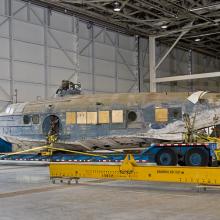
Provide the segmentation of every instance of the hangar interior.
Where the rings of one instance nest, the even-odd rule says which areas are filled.
[[[81,82],[84,93],[105,93],[155,91],[161,92],[176,91],[189,91],[206,90],[219,92],[220,77],[219,73],[220,63],[219,57],[220,53],[218,39],[218,11],[219,5],[212,4],[208,1],[183,1],[185,5],[178,6],[177,1],[163,1],[159,3],[153,0],[148,2],[140,1],[117,1],[121,8],[121,12],[114,12],[115,1],[69,1],[49,0],[39,1],[1,0],[0,5],[0,68],[1,72],[0,79],[0,103],[19,102],[52,97],[63,79]],[[155,63],[160,64],[153,71]]]
[[[220,1],[216,0],[0,0],[0,109],[6,108],[0,114],[0,204],[1,220],[28,219],[36,220],[43,219],[88,220],[103,219],[107,220],[118,219],[122,220],[147,219],[153,220],[202,219],[219,220],[219,211],[216,207],[219,199],[220,173],[220,34]],[[77,96],[81,93],[78,84],[67,82],[67,87],[60,87],[63,79],[82,84],[82,93],[95,95]],[[60,93],[56,99],[43,101],[54,96],[59,87]],[[62,97],[70,94],[75,96],[70,98]],[[167,92],[186,92],[171,94]]]

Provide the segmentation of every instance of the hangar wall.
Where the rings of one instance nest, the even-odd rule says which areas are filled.
[[[159,67],[156,74],[156,77],[163,77],[196,74],[214,72],[220,72],[220,60],[214,57],[209,56],[204,54],[189,50],[186,50],[178,48],[174,48],[168,56]],[[216,92],[220,92],[220,76],[215,78],[208,78],[192,80],[178,81],[159,83],[157,85],[157,92],[170,91],[176,92],[179,91],[189,91],[206,90]],[[149,75],[148,52],[148,40],[141,37],[140,42],[140,70],[141,74],[144,78],[143,89],[149,92],[149,81],[150,83]],[[168,51],[169,47],[162,43],[156,42],[156,63],[158,63],[162,56]]]
[[[19,0],[0,0],[0,7],[0,101],[5,102],[17,99],[18,102],[43,98],[52,96],[60,84],[62,79],[68,79],[81,81],[84,93],[107,92],[126,92],[137,89],[137,57],[136,38],[109,31],[104,28],[97,27],[91,23],[85,23],[72,16],[54,11]],[[78,80],[74,74],[79,71]]]
[[[82,21],[75,17],[54,11],[19,0],[0,0],[0,100],[1,104],[17,100],[19,102],[38,99],[53,96],[62,79],[68,79],[81,81],[84,93],[123,92],[137,91],[140,83],[140,91],[149,91],[148,48],[148,40],[144,38],[140,38],[123,35],[119,33],[110,31],[105,28],[97,26],[91,23]],[[220,67],[220,63],[218,59],[194,52],[185,51],[180,49],[175,48],[162,64],[157,72],[158,77],[164,76],[199,73],[203,72],[218,71]],[[212,88],[213,91],[219,91],[219,78],[206,80],[181,81],[168,83],[160,83],[157,87],[158,91],[192,91],[200,89]],[[164,45],[157,43],[156,57],[160,58],[168,48]],[[73,75],[79,70],[78,79]],[[141,73],[138,77],[138,71]]]

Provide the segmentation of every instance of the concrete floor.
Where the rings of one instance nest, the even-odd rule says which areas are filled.
[[[72,184],[70,185],[57,183],[52,185],[49,181],[48,167],[2,166],[0,168],[0,220],[15,220],[13,219],[32,220],[57,220],[61,219],[68,220],[93,220],[97,219],[104,220],[132,220],[136,219],[151,220],[159,220],[188,219],[192,220],[197,219],[215,220],[220,220],[220,209],[218,209],[220,201],[220,190],[209,190],[206,192],[198,192],[193,186],[183,185],[154,183],[113,181],[106,181],[83,179],[78,185]]]

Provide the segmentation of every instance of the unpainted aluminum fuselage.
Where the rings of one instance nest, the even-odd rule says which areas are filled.
[[[187,100],[189,93],[124,93],[120,94],[107,94],[85,95],[79,95],[53,98],[49,100],[28,102],[26,103],[9,105],[5,111],[0,114],[0,137],[5,140],[23,146],[36,146],[45,143],[47,134],[50,124],[47,118],[52,115],[59,118],[59,138],[56,146],[68,147],[79,150],[88,150],[100,148],[121,148],[123,144],[127,147],[142,143],[146,143],[150,140],[167,140],[178,141],[182,140],[182,133],[185,132],[185,125],[183,121],[183,114],[188,114],[191,118],[195,116],[195,121],[194,125],[195,129],[200,129],[220,123],[220,94],[214,93],[206,94],[198,103],[194,104]],[[84,112],[97,112],[104,111],[109,112],[109,123],[100,123],[97,117],[97,123],[89,123],[81,124],[77,122],[77,113]],[[114,110],[119,110],[123,112],[123,118],[121,122],[117,123],[113,122],[112,115]],[[76,122],[70,123],[67,120],[67,112],[76,112]],[[161,118],[157,110],[165,111],[165,118]],[[129,118],[129,112],[134,112],[137,117]],[[39,116],[39,121],[34,123],[32,117]],[[29,117],[30,121],[25,122],[25,117]]]

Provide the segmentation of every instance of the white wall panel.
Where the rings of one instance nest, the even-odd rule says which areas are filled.
[[[5,1],[1,0],[0,3],[0,15],[4,15],[5,13]]]
[[[109,45],[112,46],[112,42],[115,43],[116,33],[111,31],[107,31],[106,29],[106,35],[104,35],[104,43]]]
[[[50,98],[55,97],[56,92],[58,88],[57,89],[57,85],[49,85],[48,90],[48,97]]]
[[[47,34],[48,38],[48,46],[55,47],[57,48],[58,46],[56,42],[57,41],[58,41],[60,46],[64,49],[74,51],[76,52],[77,48],[76,49],[76,44],[73,42],[76,42],[76,38],[74,34],[64,32],[51,29],[50,28],[50,32],[51,33]],[[51,36],[52,33],[52,38]],[[55,41],[54,39],[55,37]]]
[[[49,84],[56,85],[60,85],[62,80],[69,79],[72,75],[73,73],[74,75],[74,71],[72,70],[65,70],[64,72],[62,68],[58,68],[50,67],[49,66],[48,71]]]
[[[14,18],[23,20],[27,20],[27,7],[24,7],[24,8],[14,15]],[[27,3],[19,1],[14,0],[13,2],[12,0],[12,9],[13,13],[15,12],[27,4]],[[4,0],[0,0],[2,1]]]
[[[135,39],[134,37],[132,38],[128,36],[124,35],[121,35],[120,33],[119,38],[119,47],[126,50],[135,50],[135,42],[136,44]]]
[[[44,50],[43,46],[35,45],[30,43],[26,43],[18,41],[14,41],[13,45],[14,47],[14,59],[17,60],[23,61],[27,61],[35,63],[44,64]]]
[[[95,54],[95,57],[98,58],[102,59],[111,60],[113,61],[115,56],[115,48],[111,46],[106,45],[98,43],[95,43],[95,52],[94,50]]]
[[[90,31],[87,27],[87,23],[81,22],[79,22],[79,33],[78,33],[80,38],[85,39],[89,39],[90,37]]]
[[[108,78],[100,76],[96,76],[95,79],[95,90],[97,91],[110,92],[114,92],[115,90],[115,79],[113,78]]]
[[[30,63],[20,62],[15,61],[13,65],[14,65],[14,79],[18,81],[30,82],[43,83],[44,83],[44,66],[42,65],[34,64]]]
[[[134,82],[134,78],[129,71],[136,72],[136,53],[133,48],[134,37],[130,37],[106,30],[86,22],[79,22],[79,32],[77,36],[72,33],[74,29],[75,25],[73,17],[38,6],[31,3],[27,4],[23,1],[19,0],[12,0],[13,9],[14,15],[12,19],[12,36],[9,36],[9,19],[2,25],[0,25],[0,81],[0,89],[3,83],[7,94],[12,92],[11,97],[14,95],[14,90],[18,88],[18,101],[31,100],[36,99],[37,96],[45,97],[47,95],[49,97],[54,94],[63,79],[67,79],[74,74],[79,65],[80,71],[77,80],[81,82],[83,90],[87,93],[96,92],[113,92],[117,91],[117,85],[127,91]],[[123,81],[124,85],[117,83],[116,77],[128,79]],[[118,49],[119,48],[124,59],[119,58]],[[0,23],[8,17],[0,16]],[[4,6],[4,10],[0,10],[4,14],[5,7],[2,2],[6,1],[1,1],[0,6]],[[10,55],[9,41],[13,47]],[[48,16],[48,24],[43,24]],[[116,43],[117,36],[119,36],[118,47]],[[3,98],[8,100],[8,95],[5,94]],[[78,56],[76,52],[84,51]],[[13,86],[11,92],[10,85]],[[11,77],[13,81],[10,83]]]
[[[25,41],[28,42],[40,44],[44,44],[44,31],[43,27],[39,26],[40,25],[35,25],[20,21],[16,20],[14,20],[14,39],[19,40]]]
[[[104,32],[103,28],[98,27],[94,26],[94,36],[99,35],[95,38],[95,42],[104,43],[105,37],[105,30]]]
[[[83,56],[79,56],[79,64],[80,72],[83,73],[92,73],[92,63],[90,58],[88,57]]]
[[[0,100],[10,100],[10,93],[9,95],[10,87],[10,81],[8,80],[0,80]]]
[[[125,60],[127,64],[132,65],[136,65],[135,61],[136,57],[135,57],[136,55],[137,54],[130,51],[121,49],[119,49],[120,53],[122,56],[122,58],[119,54],[118,57],[118,61],[122,63],[125,62],[122,60]]]
[[[115,73],[115,64],[116,63],[112,62],[101,60],[96,59],[95,62],[95,73],[99,75],[105,75],[114,77]]]
[[[17,82],[15,82],[14,87],[17,89],[18,99],[21,102],[28,101],[32,101],[37,99],[37,97],[44,97],[44,85],[31,83]]]
[[[67,57],[68,56],[64,55],[63,51],[59,49],[48,48],[48,64],[51,66],[56,66],[60,67],[73,68],[73,64],[71,62]],[[71,60],[73,56],[72,57],[70,56]],[[74,55],[73,53],[72,55]]]
[[[80,55],[91,56],[92,56],[92,53],[91,44],[89,40],[81,39],[79,39],[79,49]]]
[[[125,93],[129,91],[130,88],[131,90],[132,85],[133,87],[134,81],[127,80],[123,80],[119,79],[118,82],[118,92]]]
[[[10,79],[10,64],[9,60],[0,59],[0,79]]]
[[[4,21],[8,18],[6,17],[0,16],[0,24],[3,23],[0,27],[0,36],[7,37],[9,37],[9,24],[8,19],[5,23]]]
[[[82,91],[87,90],[93,91],[92,90],[92,74],[86,74],[80,73],[78,79],[79,83],[80,81],[82,86]]]
[[[133,74],[129,71],[127,66],[124,64],[117,64],[118,68],[118,77],[124,79],[129,79],[127,80],[131,79],[129,80],[135,80],[135,78]],[[132,67],[129,68],[134,71],[132,71],[134,74],[135,70],[135,67],[132,68]]]
[[[30,21],[31,23],[41,25],[41,24],[44,20],[44,8],[36,6],[31,4],[30,7],[31,11],[30,9]]]
[[[54,11],[51,12],[50,21],[50,26],[56,29],[68,32],[72,32],[72,17],[70,16],[65,15]]]
[[[4,57],[5,58],[9,58],[9,40],[4,38],[0,38],[0,58]]]

